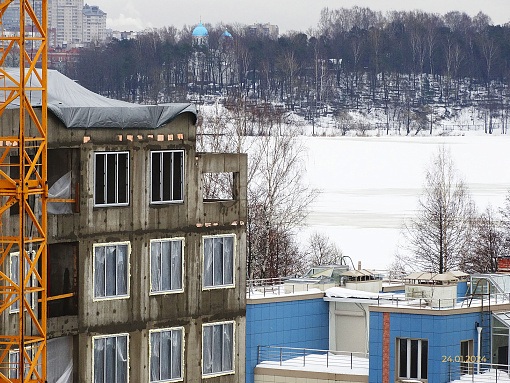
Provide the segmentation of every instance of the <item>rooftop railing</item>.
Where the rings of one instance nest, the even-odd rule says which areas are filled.
[[[247,298],[264,297],[301,293],[319,289],[319,290],[324,291],[331,286],[331,283],[323,283],[325,282],[320,280],[314,281],[308,281],[304,280],[295,282],[292,278],[282,278],[251,279],[247,281]],[[285,284],[286,280],[290,283]]]
[[[458,361],[456,360],[449,362],[448,369],[448,382],[453,383],[506,383],[510,382],[509,366],[507,365],[486,363],[477,363],[476,357],[471,356],[462,357],[458,356],[454,358],[466,358],[467,362]]]
[[[269,367],[276,366],[294,368],[308,368],[316,370],[323,368],[329,371],[333,369],[337,371],[345,370],[346,371],[356,370],[361,373],[366,373],[368,376],[368,364],[369,362],[367,353],[348,352],[342,351],[313,349],[271,346],[258,346],[257,364],[262,364]]]
[[[390,305],[395,306],[423,308],[442,309],[462,308],[476,306],[489,306],[499,304],[510,303],[510,293],[492,293],[490,294],[476,294],[463,297],[449,298],[419,297],[411,297],[400,294],[387,295],[377,297],[377,305],[380,306]]]

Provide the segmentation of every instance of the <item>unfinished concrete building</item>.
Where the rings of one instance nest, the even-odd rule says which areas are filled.
[[[206,154],[196,152],[196,110],[190,105],[139,106],[103,98],[86,90],[57,72],[48,71],[48,176],[49,196],[54,201],[48,204],[48,382],[127,382],[184,382],[245,383],[245,315],[246,187],[247,157],[243,154]],[[203,198],[203,177],[214,173],[227,174],[230,181],[231,196],[220,200]],[[4,113],[0,126],[3,137],[17,128],[17,113]],[[4,330],[17,327],[17,316],[6,312],[0,319]],[[10,270],[2,270],[7,275],[16,275],[17,255],[12,253]],[[10,227],[8,221],[2,223],[3,235],[8,235]]]

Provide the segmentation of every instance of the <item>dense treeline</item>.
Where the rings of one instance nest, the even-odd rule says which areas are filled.
[[[173,27],[143,32],[136,40],[111,41],[105,45],[82,50],[77,65],[66,68],[67,74],[89,89],[114,98],[144,103],[181,101],[191,94],[199,99],[207,95],[244,96],[257,100],[283,102],[288,108],[307,114],[330,108],[337,110],[345,108],[381,108],[394,120],[398,117],[408,130],[411,120],[424,119],[429,113],[425,106],[438,103],[447,106],[481,105],[489,110],[491,117],[497,109],[502,117],[506,108],[510,75],[510,25],[492,25],[490,18],[481,12],[473,18],[462,12],[450,12],[442,16],[418,11],[379,13],[366,8],[356,7],[336,10],[323,9],[318,27],[306,33],[290,32],[275,40],[246,33],[243,25],[208,25],[209,43],[207,47],[192,46],[191,27],[179,30]],[[231,40],[222,35],[226,29],[234,36]]]

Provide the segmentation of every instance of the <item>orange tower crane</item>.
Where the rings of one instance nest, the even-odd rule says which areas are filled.
[[[47,264],[47,140],[47,0],[0,0],[0,21],[7,10],[19,12],[19,34],[0,31],[0,382],[46,382]],[[41,7],[35,14],[34,3]]]

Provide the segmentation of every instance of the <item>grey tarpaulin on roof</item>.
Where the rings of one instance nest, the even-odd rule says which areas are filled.
[[[66,128],[130,128],[155,129],[172,120],[181,113],[190,112],[196,116],[196,109],[191,103],[178,103],[154,105],[140,105],[112,99],[99,95],[83,87],[74,81],[55,70],[48,70],[47,79],[48,84],[47,99],[48,109],[65,124]],[[32,105],[36,106],[41,104],[41,93],[33,90],[29,95],[29,99]],[[19,68],[5,68],[6,81],[10,75],[15,79],[19,79]],[[40,84],[35,76],[31,76],[27,83],[34,81]]]

